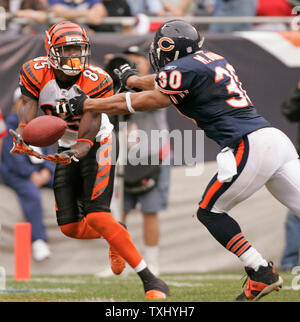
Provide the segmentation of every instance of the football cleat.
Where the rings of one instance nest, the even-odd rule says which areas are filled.
[[[111,269],[114,274],[119,275],[122,273],[125,268],[126,262],[116,249],[112,246],[110,244],[109,249],[109,257],[111,264]],[[126,225],[121,222],[118,222],[126,229],[127,229]]]
[[[145,298],[148,299],[166,299],[166,294],[158,290],[151,290],[147,292],[146,291]]]
[[[261,266],[259,267],[258,272],[249,267],[245,267],[245,270],[248,276],[243,285],[245,290],[235,299],[238,301],[243,301],[250,300],[255,301],[268,294],[275,290],[277,291],[281,288],[283,283],[283,279],[279,275],[273,267],[273,263],[269,262],[267,267]]]
[[[170,295],[170,291],[169,288],[166,283],[159,279],[155,277],[155,278],[147,283],[144,282],[145,296],[146,299],[165,299]]]
[[[125,268],[126,262],[121,256],[118,252],[114,247],[110,245],[109,250],[109,256],[111,264],[111,269],[114,274],[119,275],[123,272],[124,268]]]

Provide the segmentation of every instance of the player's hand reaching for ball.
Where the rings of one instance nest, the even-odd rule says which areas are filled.
[[[10,149],[10,153],[15,154],[25,154],[36,157],[40,159],[42,158],[42,155],[39,153],[35,151],[25,143],[23,139],[21,134],[11,129],[9,131],[13,138],[13,146],[11,150]]]
[[[44,159],[48,161],[54,162],[62,165],[66,165],[70,164],[72,160],[77,162],[79,161],[77,158],[77,151],[72,149],[68,150],[66,150],[61,153],[58,153],[46,155],[42,157]]]

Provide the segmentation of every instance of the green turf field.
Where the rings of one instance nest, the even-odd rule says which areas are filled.
[[[136,275],[131,274],[126,276],[116,276],[108,278],[97,278],[91,275],[37,276],[33,276],[30,281],[14,281],[13,277],[9,276],[6,278],[5,289],[0,292],[0,302],[25,301],[75,302],[79,301],[116,302],[145,302],[141,280]],[[162,274],[161,278],[168,283],[171,291],[171,296],[161,301],[174,302],[232,302],[235,298],[242,290],[243,277],[242,273],[212,273],[210,274]],[[300,302],[300,286],[299,275],[293,275],[290,273],[280,273],[284,280],[283,288],[278,292],[273,292],[267,296],[262,298],[259,302]]]

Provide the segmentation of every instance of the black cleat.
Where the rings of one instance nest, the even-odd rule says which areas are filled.
[[[235,299],[238,301],[252,300],[255,301],[275,290],[277,291],[281,288],[283,283],[283,279],[279,275],[273,267],[273,263],[269,262],[267,267],[261,266],[259,267],[258,271],[253,271],[255,270],[249,267],[245,267],[245,270],[248,276],[243,286],[245,285],[244,291]]]
[[[169,288],[165,282],[158,278],[154,275],[152,273],[148,268],[146,268],[141,271],[138,274],[142,280],[144,288],[145,294],[145,298],[148,299],[166,299],[166,297],[170,295],[170,291]]]
[[[169,288],[165,282],[160,279],[156,278],[155,279],[147,283],[148,284],[144,283],[145,294],[145,298],[148,299],[166,299],[166,297],[170,295],[170,291]]]

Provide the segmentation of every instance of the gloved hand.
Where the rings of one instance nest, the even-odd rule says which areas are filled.
[[[118,71],[120,70],[120,66],[122,66],[128,64],[131,68],[135,69],[134,63],[129,59],[127,55],[123,54],[115,54],[111,56],[113,56],[107,63],[104,67],[105,71],[110,75],[113,80],[114,85],[114,89],[116,93],[119,93],[124,91],[128,91],[126,84],[122,85],[119,76]],[[115,72],[116,69],[116,74]]]
[[[25,154],[36,157],[39,159],[40,159],[44,156],[43,155],[35,151],[25,143],[21,135],[19,134],[15,131],[11,129],[9,131],[13,138],[13,146],[11,150],[10,149],[10,153],[15,154]]]
[[[130,89],[127,85],[127,81],[129,77],[136,75],[138,75],[138,72],[135,65],[132,67],[127,63],[126,63],[114,69],[114,72],[118,77],[120,81],[120,88],[118,92],[121,92],[125,90],[127,91]],[[140,91],[140,89],[135,88],[131,88],[135,91]]]
[[[57,104],[56,107],[56,112],[58,113],[62,113],[60,112],[66,113],[65,121],[70,121],[75,116],[82,115],[84,111],[83,112],[84,104],[85,100],[89,98],[87,94],[86,94],[76,85],[73,86],[73,87],[75,91],[76,95],[75,97],[70,99],[66,104],[66,102],[62,102],[62,104]]]
[[[71,163],[72,160],[76,162],[80,161],[76,158],[77,152],[77,150],[73,150],[71,149],[69,150],[64,151],[61,153],[57,153],[53,155],[52,154],[45,156],[41,157],[44,159],[53,162],[63,165],[67,165]]]

